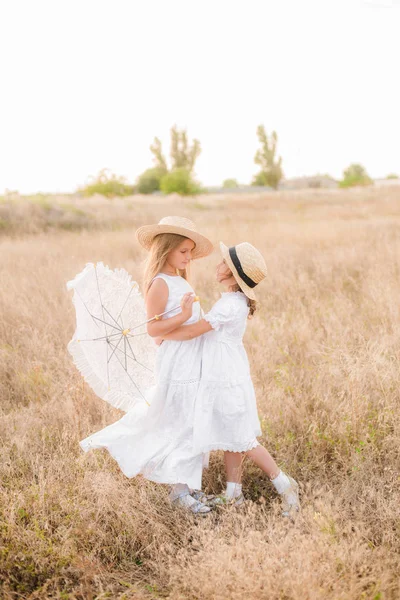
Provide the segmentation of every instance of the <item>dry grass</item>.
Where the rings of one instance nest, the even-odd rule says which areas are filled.
[[[91,230],[40,233],[41,223],[30,229],[26,217],[13,238],[6,234],[0,244],[0,435],[1,439],[0,534],[0,597],[7,599],[132,599],[160,598],[211,600],[254,598],[267,599],[385,600],[399,598],[400,546],[399,458],[400,436],[399,395],[400,364],[400,198],[396,189],[343,192],[311,192],[270,194],[263,197],[206,197],[193,200],[163,199],[119,201],[112,217],[119,231],[103,230],[113,211],[111,202],[88,205],[69,199],[79,210],[95,212],[97,221]],[[118,412],[99,400],[82,382],[65,349],[74,329],[74,312],[64,284],[89,261],[102,260],[112,267],[123,266],[137,278],[143,256],[134,241],[131,228],[171,213],[192,217],[211,238],[229,243],[249,240],[262,249],[269,267],[269,279],[260,291],[263,304],[245,335],[256,387],[264,442],[277,458],[303,485],[303,510],[295,525],[280,520],[276,495],[261,473],[246,462],[244,481],[248,505],[241,511],[229,509],[200,520],[170,508],[165,488],[139,479],[127,480],[105,450],[82,454],[77,441],[120,417]],[[196,287],[207,309],[218,294],[209,272],[218,258],[215,254],[196,265]],[[208,491],[219,491],[224,481],[221,455],[216,452],[204,480]]]

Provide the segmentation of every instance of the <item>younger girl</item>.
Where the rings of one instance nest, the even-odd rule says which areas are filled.
[[[149,480],[172,485],[171,500],[195,513],[207,513],[211,509],[190,494],[190,488],[200,489],[203,465],[208,457],[200,450],[193,451],[193,426],[195,402],[200,380],[202,348],[203,339],[197,338],[189,342],[182,343],[174,341],[164,343],[157,349],[156,372],[156,383],[148,410],[139,418],[135,408],[115,423],[81,441],[80,445],[84,451],[94,448],[107,448],[126,476],[131,477],[141,474]],[[200,303],[193,304],[194,292],[187,279],[190,261],[210,254],[214,247],[208,239],[196,231],[194,224],[190,220],[179,217],[166,217],[157,224],[141,227],[136,233],[137,239],[149,252],[144,279],[144,290],[148,320],[171,309],[176,309],[148,324],[148,332],[153,337],[165,335],[184,323],[195,323],[201,318]]]
[[[193,431],[194,453],[220,449],[225,450],[225,460],[227,475],[227,487],[224,495],[211,500],[212,505],[229,501],[239,505],[244,500],[241,489],[241,462],[245,453],[266,473],[277,491],[281,496],[284,516],[290,516],[299,509],[298,485],[295,480],[280,470],[271,455],[256,439],[261,433],[247,355],[242,342],[247,320],[255,311],[255,298],[254,289],[266,276],[266,265],[259,251],[247,242],[228,248],[221,242],[220,246],[223,259],[217,267],[216,277],[226,290],[207,315],[196,323],[181,326],[168,334],[161,336],[163,340],[192,340],[204,334],[201,382],[197,393]]]

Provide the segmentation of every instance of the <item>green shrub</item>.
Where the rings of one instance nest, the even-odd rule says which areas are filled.
[[[165,174],[161,180],[161,191],[166,194],[175,193],[182,195],[193,195],[200,192],[200,187],[198,183],[193,180],[189,171],[184,168],[178,168],[166,174]]]
[[[239,185],[236,179],[232,178],[230,178],[223,181],[223,188],[230,189],[236,188],[240,186]]]
[[[139,176],[136,187],[136,191],[141,194],[150,194],[156,191],[160,190],[160,186],[162,177],[166,174],[166,170],[161,167],[154,167],[147,170]]]
[[[53,203],[51,197],[48,195],[39,192],[39,193],[36,194],[28,197],[30,202],[39,206],[44,210],[47,211],[51,211],[53,207]]]
[[[343,180],[339,182],[339,187],[345,188],[355,186],[363,186],[372,184],[373,182],[362,165],[358,164],[351,164],[343,173]]]
[[[110,198],[117,196],[126,196],[134,193],[134,189],[132,185],[127,184],[125,178],[118,176],[106,169],[102,169],[96,177],[91,179],[87,185],[77,191],[85,196],[91,196],[97,194]]]
[[[254,176],[251,185],[254,186],[268,186],[267,179],[267,178],[264,172],[260,171],[262,172],[260,172]]]
[[[399,179],[399,176],[396,174],[392,173],[387,175],[386,179]]]

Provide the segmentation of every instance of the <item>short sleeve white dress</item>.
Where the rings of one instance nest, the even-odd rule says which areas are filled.
[[[189,341],[165,341],[157,348],[156,371],[156,386],[149,391],[150,408],[140,412],[134,408],[115,423],[97,432],[80,442],[81,447],[85,452],[92,448],[106,448],[117,462],[125,475],[130,478],[140,474],[152,481],[169,484],[186,483],[190,488],[201,489],[202,467],[207,465],[208,455],[194,450],[193,445],[194,431],[193,427],[196,398],[200,382],[203,336]],[[168,286],[169,293],[166,311],[179,306],[182,296],[188,292],[194,292],[189,283],[180,276],[171,276],[161,273],[155,276],[164,280]],[[197,301],[193,306],[193,315],[185,324],[191,324],[199,320],[203,314]],[[179,308],[162,318],[170,318],[180,312]]]
[[[206,452],[219,449],[237,452],[243,452],[258,446],[257,436],[262,435],[257,410],[255,393],[251,377],[248,358],[243,343],[243,337],[246,327],[249,310],[246,296],[241,292],[225,292],[205,317],[214,330],[203,335],[204,343],[202,351],[202,366],[201,381],[197,396],[195,411],[194,447],[195,452]]]

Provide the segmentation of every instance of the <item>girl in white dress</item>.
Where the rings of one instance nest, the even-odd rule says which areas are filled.
[[[201,362],[203,339],[198,337],[188,342],[166,341],[157,349],[156,372],[156,383],[148,410],[139,417],[135,408],[115,423],[81,441],[80,445],[84,451],[94,448],[106,448],[117,462],[125,475],[130,478],[140,474],[152,481],[173,485],[170,496],[172,501],[187,508],[195,513],[207,513],[211,509],[190,494],[192,489],[201,489],[202,468],[209,457],[201,450],[195,451],[193,445],[193,429],[195,402],[200,380]],[[166,217],[157,224],[139,228],[136,234],[138,240],[149,252],[144,277],[144,292],[148,319],[176,307],[180,307],[148,324],[148,333],[153,337],[165,335],[184,323],[189,324],[198,322],[201,317],[200,302],[194,302],[194,292],[187,279],[190,261],[208,255],[213,249],[211,242],[196,231],[195,226],[190,220],[178,217]]]
[[[237,505],[243,502],[241,479],[241,464],[245,453],[266,473],[281,496],[284,516],[290,516],[299,509],[298,486],[297,482],[281,470],[267,450],[256,439],[261,433],[257,411],[255,395],[250,373],[247,355],[242,342],[247,320],[255,311],[254,287],[266,277],[266,267],[263,257],[256,248],[247,242],[228,248],[221,242],[222,262],[217,266],[216,277],[226,290],[207,315],[195,323],[182,326],[162,337],[168,344],[173,340],[188,341],[203,338],[201,382],[197,394],[193,433],[194,453],[220,449],[225,450],[225,462],[227,474],[227,486],[224,494],[211,501],[213,505],[231,501]]]

